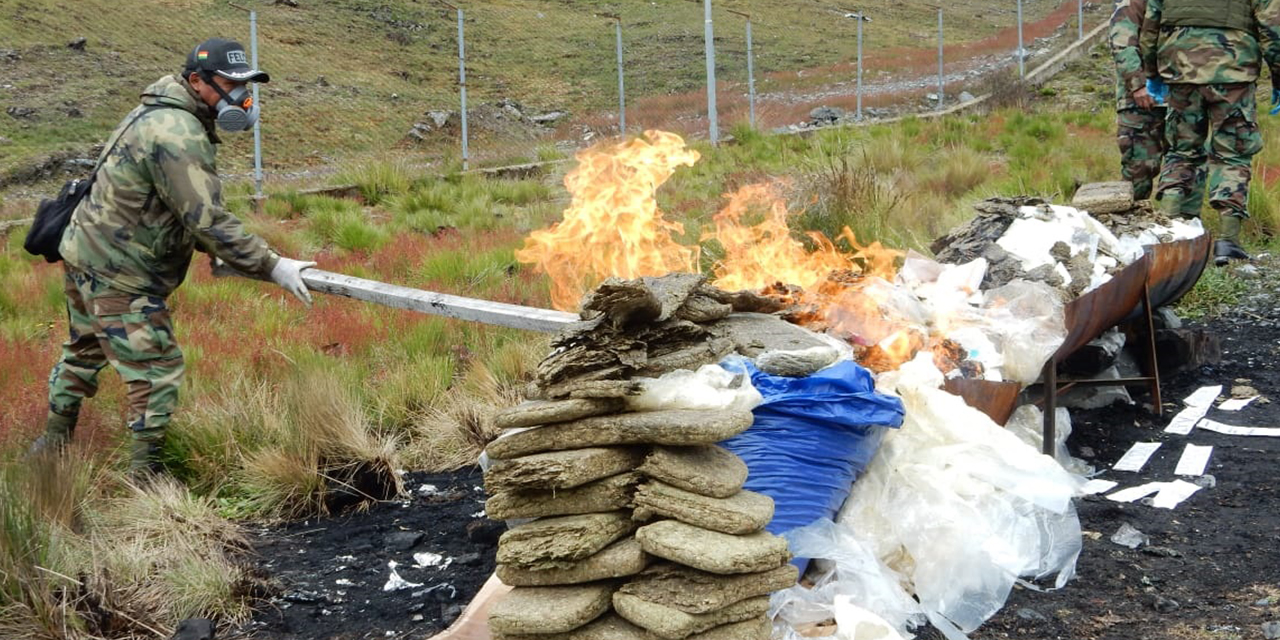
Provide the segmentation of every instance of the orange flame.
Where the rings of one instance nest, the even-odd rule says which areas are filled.
[[[678,134],[649,130],[643,137],[616,144],[595,147],[577,154],[578,167],[566,176],[564,183],[573,198],[561,221],[548,229],[531,233],[522,250],[515,251],[516,258],[548,274],[552,282],[552,304],[559,310],[575,310],[582,295],[608,277],[633,278],[696,271],[699,253],[698,248],[681,245],[673,237],[685,233],[682,224],[665,220],[656,203],[656,190],[681,166],[692,166],[700,157],[697,151],[687,149]]]

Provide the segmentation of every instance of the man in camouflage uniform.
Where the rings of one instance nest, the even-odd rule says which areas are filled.
[[[249,68],[241,45],[216,38],[194,48],[182,73],[162,78],[143,91],[140,105],[127,116],[109,141],[90,193],[74,212],[60,244],[66,274],[65,286],[70,336],[49,379],[49,409],[45,434],[32,446],[35,452],[61,448],[71,437],[83,399],[96,395],[98,373],[110,362],[128,386],[128,426],[132,434],[132,466],[135,472],[159,471],[158,455],[176,403],[184,366],[165,299],[182,283],[196,248],[244,272],[270,278],[309,305],[310,298],[299,272],[315,264],[281,258],[223,207],[215,160],[215,122],[224,129],[244,130],[258,115],[243,86],[249,81],[268,82],[268,74]]]
[[[1110,23],[1110,39],[1112,55],[1116,66],[1117,126],[1117,138],[1121,155],[1122,177],[1133,185],[1135,199],[1142,200],[1150,198],[1166,150],[1165,131],[1166,108],[1148,93],[1139,48],[1139,37],[1148,0],[1117,0]],[[1199,172],[1191,197],[1181,199],[1182,209],[1176,213],[1186,217],[1198,217],[1203,191],[1204,172]]]
[[[1215,264],[1224,265],[1233,259],[1249,259],[1238,243],[1242,221],[1248,217],[1248,196],[1252,157],[1261,149],[1262,141],[1257,122],[1255,91],[1263,59],[1271,70],[1273,87],[1280,87],[1280,0],[1148,0],[1139,46],[1147,78],[1169,85],[1167,134],[1168,150],[1157,190],[1167,213],[1182,212],[1182,201],[1192,195],[1196,172],[1208,162],[1210,205],[1220,214],[1220,239],[1214,244]],[[1280,96],[1280,91],[1273,89],[1273,105]],[[1206,139],[1210,143],[1206,159]]]

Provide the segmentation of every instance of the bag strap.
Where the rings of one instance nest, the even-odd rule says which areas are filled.
[[[97,173],[105,163],[124,134],[144,115],[155,110],[165,108],[177,108],[167,105],[145,105],[138,113],[133,116],[125,126],[117,130],[110,139],[107,146],[95,165],[94,169],[90,176],[89,180],[96,180]]]

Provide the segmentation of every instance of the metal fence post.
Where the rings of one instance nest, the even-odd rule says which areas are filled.
[[[1077,10],[1078,32],[1078,40],[1083,40],[1084,31],[1083,28],[1083,0],[1077,0]]]
[[[263,197],[263,179],[261,133],[261,121],[259,120],[254,123],[253,131],[254,143],[254,168],[255,198],[260,202]],[[256,11],[250,11],[250,31],[252,68],[259,69]],[[252,88],[252,97],[255,105],[259,105],[259,83],[254,82]]]
[[[622,31],[622,23],[620,15],[615,15],[618,83],[619,105],[619,134],[625,136],[627,131],[626,114],[625,83],[624,78],[624,65]]]
[[[864,16],[860,11],[857,15],[857,91],[856,118],[860,121],[863,117],[862,103],[863,93],[863,26]]]
[[[714,35],[712,9],[712,0],[704,0],[704,32],[707,84],[709,128],[709,137],[713,145],[718,144],[718,116],[716,96],[715,58]]]
[[[461,100],[462,157],[462,167],[464,171],[469,170],[469,139],[467,93],[466,70],[465,43],[464,12],[461,7],[457,7],[458,44],[459,66],[459,77]]]
[[[733,10],[729,10],[729,12],[744,18],[746,22],[746,46],[748,77],[749,101],[749,123],[752,128],[756,128],[756,98],[754,78],[752,20],[750,14],[743,12]]]
[[[1023,38],[1023,21],[1022,0],[1017,0],[1017,23],[1018,45],[1017,57],[1018,57],[1019,78],[1025,81],[1025,52]]]
[[[944,106],[945,96],[944,52],[944,20],[942,6],[937,6],[938,24],[938,109],[942,110]]]

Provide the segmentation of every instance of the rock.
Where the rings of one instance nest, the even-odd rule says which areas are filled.
[[[494,603],[489,612],[489,629],[504,637],[510,634],[537,634],[564,633],[581,627],[605,613],[609,609],[613,587],[608,583],[598,583],[589,585],[544,587],[518,587],[513,589],[503,598]]]
[[[442,606],[441,620],[443,625],[447,627],[453,624],[461,615],[464,610],[464,606],[457,603],[447,604]]]
[[[963,103],[972,101],[976,99],[974,95],[967,91],[962,91],[959,96],[959,100]]]
[[[483,519],[479,519],[468,524],[466,529],[468,540],[474,543],[490,546],[495,545],[506,530],[505,524]]]
[[[37,109],[29,107],[11,106],[6,109],[6,113],[11,117],[18,119],[28,119],[33,117],[37,114]]]
[[[647,476],[693,493],[716,498],[727,498],[737,493],[742,489],[748,474],[747,466],[739,457],[718,445],[711,444],[692,447],[655,447],[638,470]]]
[[[1044,615],[1033,609],[1024,607],[1017,610],[1017,615],[1020,619],[1032,622],[1047,622],[1048,620]]]
[[[1182,321],[1173,308],[1169,307],[1159,307],[1153,315],[1153,321],[1157,330],[1164,329],[1178,329],[1182,328]]]
[[[1161,376],[1171,375],[1178,372],[1203,366],[1220,364],[1222,360],[1222,348],[1219,336],[1200,329],[1168,329],[1156,331],[1156,349]]]
[[[1182,553],[1170,547],[1156,546],[1151,546],[1143,548],[1143,553],[1154,556],[1161,557],[1182,557]]]
[[[384,536],[383,543],[387,548],[396,551],[408,551],[414,548],[421,542],[425,535],[423,532],[407,531],[395,531]]]
[[[1150,605],[1157,611],[1161,613],[1170,613],[1179,609],[1180,605],[1177,601],[1162,595],[1156,595]]]
[[[323,598],[318,594],[311,591],[303,590],[299,589],[285,594],[283,597],[284,601],[299,604],[311,604],[320,602]]]
[[[78,51],[84,51],[86,47],[87,42],[87,38],[82,36],[77,38],[73,40],[67,44],[67,48]]]
[[[816,124],[832,124],[847,116],[848,112],[842,108],[823,106],[814,109],[809,113],[810,120]]]
[[[570,115],[567,111],[551,111],[546,113],[530,116],[529,118],[532,122],[546,126],[554,124],[562,120]]]
[[[171,640],[214,640],[215,636],[215,627],[213,622],[207,619],[187,619],[180,622]]]
[[[1280,639],[1280,621],[1269,621],[1261,625],[1264,638],[1267,640],[1275,640]]]
[[[12,142],[9,138],[2,136],[0,136],[0,145],[7,145],[12,144]]]
[[[1204,488],[1211,489],[1216,486],[1216,478],[1211,474],[1204,474],[1204,475],[1197,477],[1192,480],[1193,483]]]
[[[647,525],[636,531],[636,537],[646,552],[674,562],[705,571],[722,575],[763,572],[779,567],[791,559],[786,540],[763,531],[743,536],[737,536],[704,530],[681,522],[668,520]]]
[[[1071,374],[1092,376],[1112,366],[1119,353],[1124,347],[1126,343],[1125,333],[1113,328],[1069,355],[1060,365],[1060,371]]]
[[[1071,409],[1096,409],[1108,407],[1117,404],[1133,404],[1133,400],[1126,387],[1121,385],[1109,386],[1079,385],[1059,395],[1059,406]],[[1118,379],[1122,377],[1117,367],[1112,366],[1094,375],[1096,380],[1112,379]]]
[[[480,553],[470,552],[457,556],[454,563],[465,566],[474,566],[479,564],[483,561],[483,557]]]
[[[275,0],[274,5],[281,5],[293,8],[297,8],[300,4],[295,0]]]

